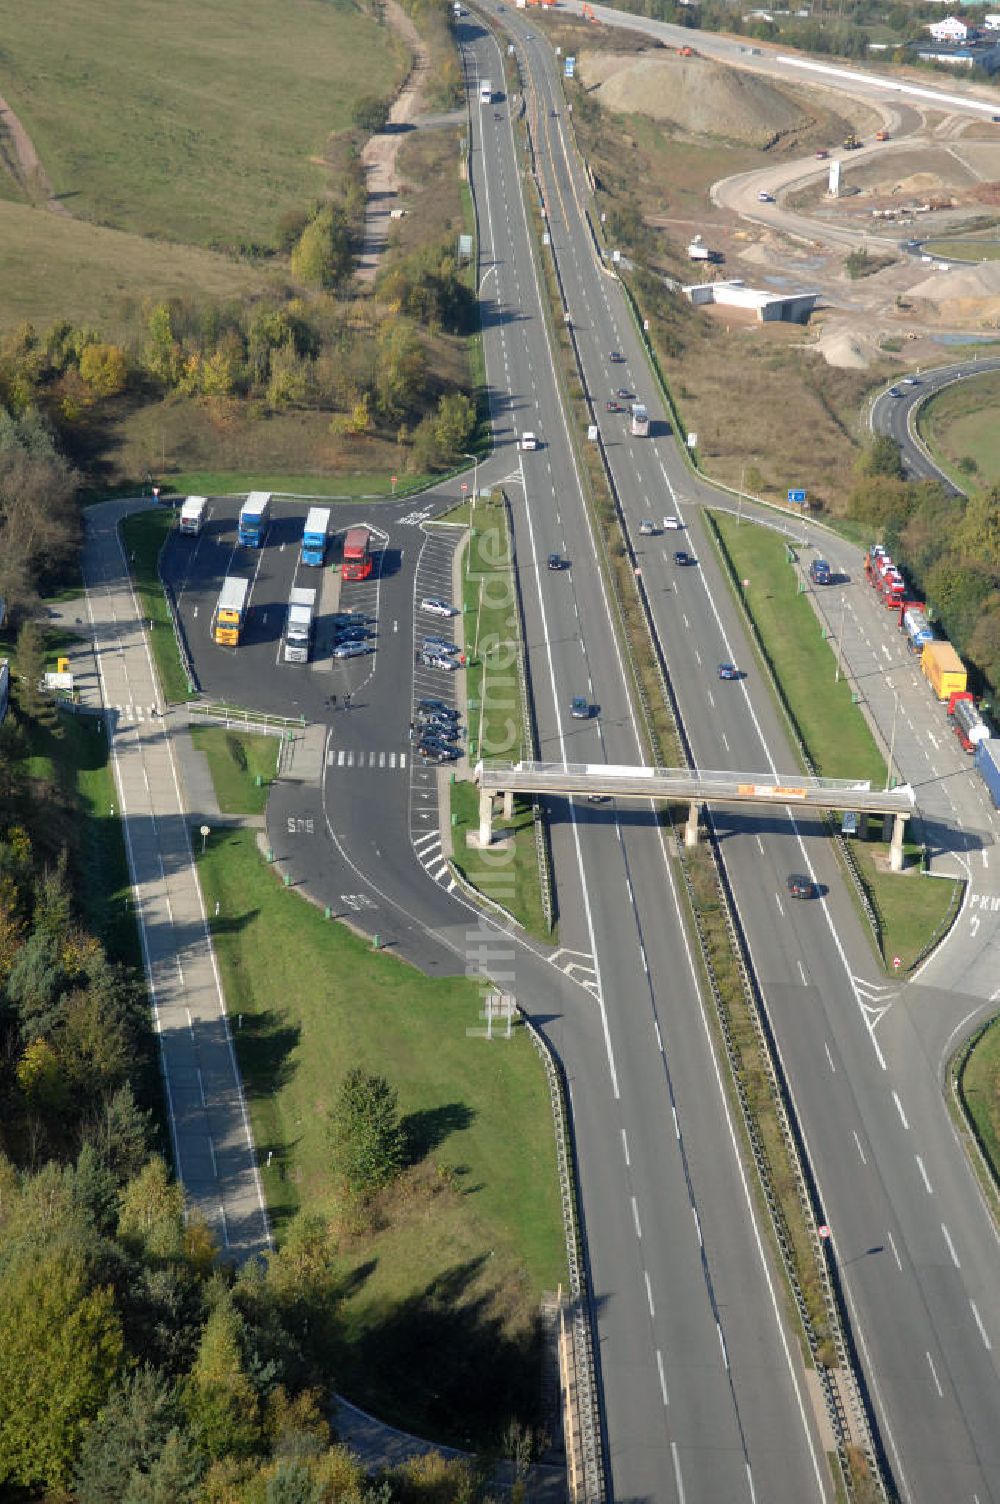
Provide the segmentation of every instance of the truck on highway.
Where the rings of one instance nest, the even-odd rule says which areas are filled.
[[[479,93],[480,103],[484,105],[492,104],[493,99],[493,88],[491,79],[487,77],[480,80]]]
[[[223,584],[212,619],[212,638],[219,645],[234,646],[238,645],[246,617],[250,580],[241,577],[227,576]]]
[[[988,738],[977,742],[974,755],[974,764],[988,791],[994,807],[1000,811],[1000,738]]]
[[[309,509],[304,528],[301,551],[301,561],[302,565],[319,566],[324,565],[330,526],[331,509],[314,507]]]
[[[945,641],[934,641],[926,644],[921,652],[921,669],[940,701],[947,701],[952,695],[966,690],[967,684],[966,669],[952,645]]]
[[[262,548],[269,518],[271,498],[270,493],[252,491],[248,495],[246,501],[240,511],[238,527],[238,543],[244,547]]]
[[[650,430],[650,421],[648,411],[642,403],[636,402],[631,408],[630,431],[633,436],[649,436]]]
[[[187,497],[182,505],[179,520],[179,530],[182,535],[197,536],[202,531],[207,504],[207,497],[191,495]]]
[[[315,588],[295,587],[290,592],[284,640],[284,661],[294,663],[308,663],[310,655],[317,592]]]
[[[966,690],[955,692],[949,697],[947,713],[960,744],[967,753],[973,753],[977,743],[989,738],[989,730],[982,720],[978,706],[972,694]]]
[[[906,633],[908,645],[911,651],[920,653],[926,644],[934,640],[934,631],[926,615],[926,609],[923,603],[915,602],[904,602],[900,610],[899,627]]]

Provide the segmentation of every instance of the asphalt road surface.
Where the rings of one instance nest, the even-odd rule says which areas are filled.
[[[893,438],[899,446],[906,474],[915,479],[929,479],[938,482],[952,495],[963,494],[948,475],[936,464],[916,431],[917,411],[921,404],[934,394],[955,383],[1000,368],[1000,357],[984,356],[921,372],[917,377],[895,383],[892,389],[881,393],[872,404],[870,419],[872,431]]]

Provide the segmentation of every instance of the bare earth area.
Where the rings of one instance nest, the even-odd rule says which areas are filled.
[[[397,156],[407,133],[422,108],[424,91],[429,68],[429,55],[413,23],[395,0],[384,0],[384,17],[409,48],[413,61],[409,75],[391,107],[385,130],[372,136],[363,148],[362,159],[366,170],[367,196],[363,248],[356,270],[357,277],[364,282],[373,282],[388,238],[392,210],[396,205],[401,182],[397,174]]]

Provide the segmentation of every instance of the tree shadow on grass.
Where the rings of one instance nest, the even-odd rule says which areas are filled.
[[[343,1387],[350,1398],[376,1415],[426,1438],[466,1448],[483,1448],[497,1443],[512,1416],[528,1424],[537,1423],[540,1414],[542,1347],[539,1323],[533,1316],[513,1332],[499,1314],[493,1286],[480,1280],[489,1270],[492,1250],[443,1272],[414,1295],[395,1303],[384,1301],[365,1308],[362,1328],[356,1331],[342,1355]]]
[[[300,1042],[301,1030],[297,1025],[290,1025],[280,1013],[270,1010],[257,1014],[240,1015],[238,1005],[232,1010],[231,1021],[241,1068],[253,1092],[271,1095],[290,1082],[294,1069],[291,1057]]]
[[[416,1165],[436,1149],[453,1133],[470,1127],[475,1118],[475,1112],[462,1102],[455,1102],[416,1111],[405,1116],[400,1122],[405,1139],[407,1164]]]

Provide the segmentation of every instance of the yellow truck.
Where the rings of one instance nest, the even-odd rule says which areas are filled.
[[[925,644],[921,656],[921,669],[940,701],[947,701],[952,694],[965,691],[967,678],[965,667],[952,645],[945,641],[933,641]]]
[[[234,646],[238,645],[241,631],[245,620],[250,581],[244,578],[230,576],[225,578],[213,616],[212,629],[213,640],[220,645]]]

